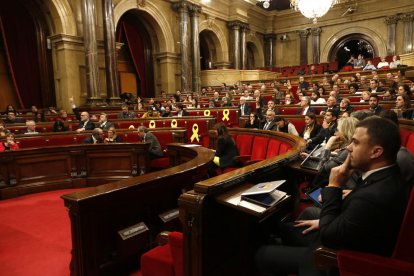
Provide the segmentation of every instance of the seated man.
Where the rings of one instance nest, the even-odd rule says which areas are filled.
[[[324,118],[321,129],[315,137],[312,137],[307,140],[307,150],[311,150],[319,144],[322,143],[326,143],[329,139],[332,135],[333,136],[337,128],[337,121],[339,114],[338,116],[339,113],[337,109],[333,109],[326,112]]]
[[[161,146],[156,136],[151,133],[145,126],[141,126],[136,130],[138,130],[138,134],[141,138],[141,142],[149,142],[150,144],[149,152],[150,156],[151,159],[163,157],[163,152],[161,148]]]
[[[83,144],[98,144],[103,142],[103,134],[104,134],[102,129],[100,128],[95,128],[92,133],[90,137],[85,138],[82,143]]]
[[[3,121],[7,124],[14,124],[19,123],[23,123],[26,121],[22,118],[17,118],[16,116],[16,112],[12,111],[8,111],[7,114],[7,116],[5,120]]]
[[[128,107],[128,105],[124,104],[121,106],[122,111],[119,113],[118,113],[117,117],[120,119],[124,119],[135,118],[136,116],[136,115],[133,111],[129,112]]]
[[[106,131],[111,128],[115,126],[114,125],[113,123],[108,121],[107,114],[105,113],[101,113],[99,118],[98,127],[102,129],[104,131]]]
[[[27,130],[23,133],[26,134],[38,134],[38,132],[36,130],[36,124],[34,120],[30,120],[26,121]]]
[[[313,220],[301,220],[289,225],[281,225],[283,245],[265,245],[258,249],[256,256],[256,263],[262,275],[273,275],[297,273],[301,275],[317,275],[321,274],[312,266],[312,256],[314,248],[321,244],[330,248],[361,251],[386,256],[391,256],[398,234],[407,203],[409,188],[405,183],[396,163],[397,152],[400,150],[401,140],[398,127],[389,120],[373,117],[359,122],[353,136],[353,141],[347,148],[349,153],[347,158],[343,164],[331,170],[328,187],[324,188],[321,193],[322,199],[322,208],[319,219]],[[344,198],[342,188],[354,172],[358,172],[362,174],[357,183],[357,187]]]
[[[316,111],[313,106],[312,108],[310,105],[311,103],[311,98],[307,96],[303,96],[302,95],[300,104],[301,108],[297,110],[296,114],[299,115],[306,115],[306,114],[311,112],[312,113],[316,113]]]
[[[264,130],[277,130],[277,125],[275,121],[275,112],[271,110],[267,110],[265,119],[265,123],[264,121],[263,124],[261,128]]]
[[[69,100],[70,103],[72,107],[72,110],[76,117],[78,121],[80,121],[78,128],[76,130],[77,133],[84,132],[82,131],[89,130],[94,130],[95,128],[95,124],[90,120],[90,116],[88,112],[86,111],[84,111],[80,113],[78,109],[74,103],[74,100],[72,96]]]
[[[240,104],[239,102],[240,115],[243,116],[245,116],[250,115],[251,111],[251,107],[247,102],[246,104],[246,100],[245,96],[241,96],[239,100]]]

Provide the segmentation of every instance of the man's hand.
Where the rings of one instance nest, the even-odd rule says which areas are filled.
[[[331,125],[324,120],[322,124],[322,126],[324,129],[329,128],[329,125]],[[323,115],[325,114],[320,114]],[[323,110],[322,112],[324,112]]]
[[[319,220],[298,220],[294,222],[294,227],[306,227],[306,229],[301,232],[304,234],[306,234],[315,230],[319,229]]]
[[[350,177],[353,171],[350,167],[350,155],[349,153],[345,161],[342,165],[332,168],[331,171],[329,179],[329,186],[332,186],[341,187],[346,184],[346,183]]]

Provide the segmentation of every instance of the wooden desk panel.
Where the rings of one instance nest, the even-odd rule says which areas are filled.
[[[124,143],[118,144],[78,145],[57,147],[47,147],[36,149],[30,149],[0,153],[0,199],[3,199],[36,192],[58,189],[97,185],[138,175],[147,171],[148,165],[148,153],[149,143],[140,143],[132,144]]]

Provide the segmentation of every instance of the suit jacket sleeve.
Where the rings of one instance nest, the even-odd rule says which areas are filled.
[[[92,121],[88,121],[86,125],[84,126],[85,130],[93,130],[95,129],[95,125]]]
[[[77,107],[73,108],[72,107],[72,112],[73,112],[75,116],[78,121],[81,121],[81,118],[80,113]]]

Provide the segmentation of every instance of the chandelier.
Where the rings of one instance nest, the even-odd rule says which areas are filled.
[[[290,0],[290,4],[291,8],[297,11],[299,10],[304,16],[310,19],[313,19],[313,23],[316,24],[317,22],[317,18],[319,18],[325,15],[333,5],[337,4],[342,1],[340,0],[319,0],[315,1],[307,0]]]

